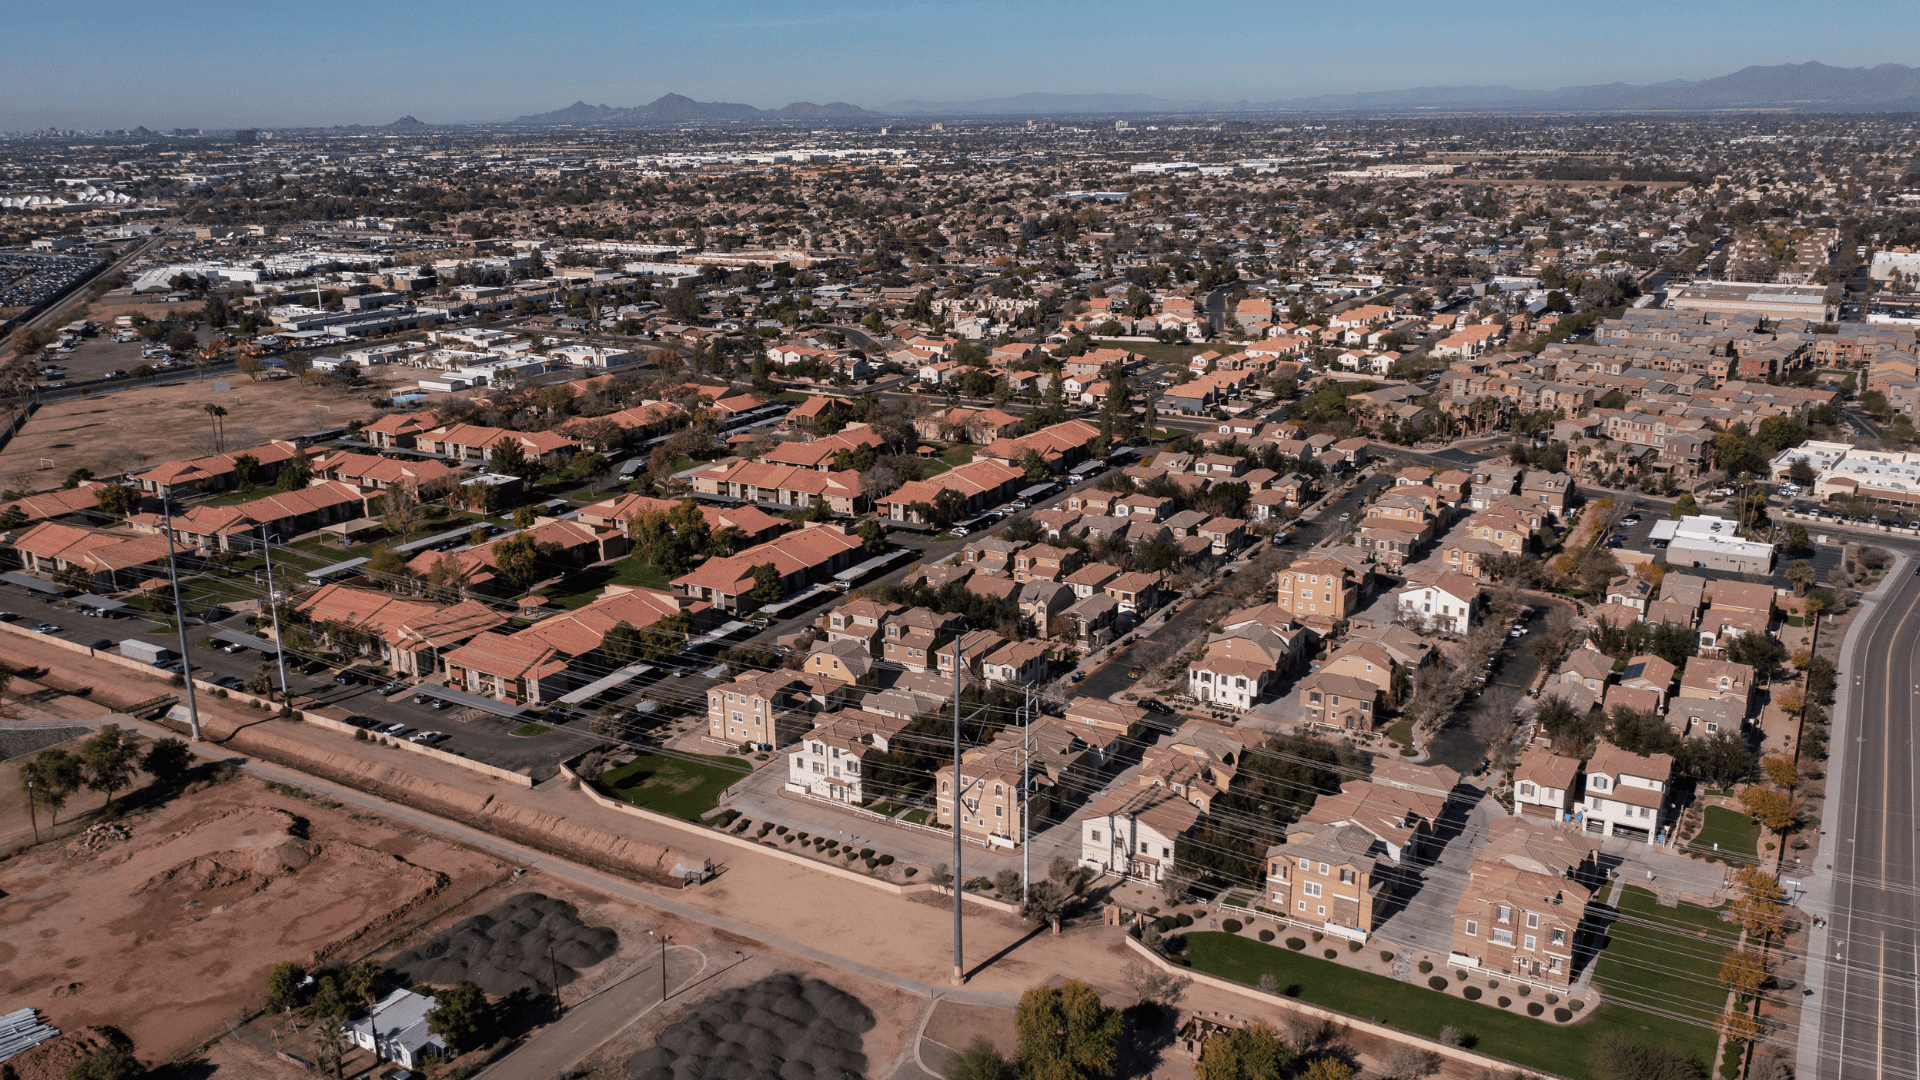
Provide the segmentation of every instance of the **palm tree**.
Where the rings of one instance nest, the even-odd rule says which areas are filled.
[[[223,407],[213,403],[208,403],[203,406],[203,411],[209,415],[214,433],[216,453],[224,451],[224,437],[222,420],[229,412]]]
[[[1797,595],[1805,595],[1815,579],[1816,573],[1808,559],[1795,560],[1783,573],[1793,585]]]

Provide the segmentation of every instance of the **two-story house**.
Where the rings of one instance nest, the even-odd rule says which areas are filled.
[[[1163,787],[1124,787],[1099,800],[1078,817],[1082,835],[1080,864],[1094,871],[1159,884],[1173,867],[1175,846],[1198,822],[1203,813],[1196,805]]]
[[[912,672],[924,672],[937,667],[936,650],[958,633],[962,620],[959,615],[937,613],[925,608],[914,608],[886,621],[881,659],[901,666]]]
[[[1673,758],[1666,754],[1635,755],[1602,740],[1585,767],[1585,797],[1575,806],[1588,834],[1623,837],[1652,844],[1657,841],[1668,807]]]
[[[787,790],[836,801],[863,804],[868,800],[863,785],[863,766],[870,756],[889,752],[892,740],[911,722],[910,718],[886,716],[850,708],[819,716],[817,725],[790,750]]]
[[[1298,692],[1304,717],[1309,725],[1352,731],[1371,731],[1374,725],[1379,692],[1375,684],[1352,676],[1317,672],[1300,680]]]
[[[779,749],[793,743],[813,727],[815,713],[837,707],[844,697],[844,684],[817,684],[792,671],[744,672],[732,682],[714,685],[707,691],[709,724],[708,738],[736,746],[747,743]]]
[[[1575,796],[1580,774],[1580,763],[1578,759],[1557,754],[1546,744],[1536,744],[1521,754],[1513,769],[1513,816],[1546,817],[1556,822],[1570,820],[1575,804]]]

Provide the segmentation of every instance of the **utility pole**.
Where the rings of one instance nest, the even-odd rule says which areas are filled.
[[[964,809],[961,740],[961,674],[964,640],[963,634],[955,637],[954,690],[954,704],[952,740],[953,780],[953,861],[951,885],[953,900],[953,958],[952,981],[956,986],[964,983],[962,912],[962,849],[961,828]]]
[[[1022,779],[1020,804],[1022,861],[1022,900],[1024,906],[1030,897],[1031,880],[1029,811],[1031,786],[1030,761],[1034,746],[1031,733],[1031,719],[1034,707],[1032,688],[1027,686],[1021,714],[1023,723],[1022,746]]]
[[[35,789],[37,782],[37,776],[29,775],[26,780],[26,790],[35,845],[39,843],[37,829],[37,810],[35,806]]]
[[[271,542],[266,533],[267,525],[263,523],[261,527],[263,552],[266,560],[267,590],[275,639],[277,661],[283,707],[291,710],[291,702],[285,667],[285,647],[278,616],[277,592],[275,586],[271,561]]]
[[[168,547],[168,572],[174,604],[177,638],[182,659],[183,679],[186,693],[192,739],[196,742],[203,741],[197,709],[191,662],[185,631],[186,612],[183,605],[178,578],[174,536],[171,524],[171,497],[170,486],[163,486],[161,494],[164,514],[165,540]]]
[[[555,998],[556,1010],[564,1012],[564,1006],[560,999],[559,992],[560,985],[557,976],[557,964],[555,960],[551,941],[549,941],[547,947],[550,965],[550,979]],[[663,957],[663,974],[664,972],[664,955]]]

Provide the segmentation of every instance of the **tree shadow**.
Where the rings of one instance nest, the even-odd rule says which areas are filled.
[[[1132,1077],[1146,1077],[1154,1075],[1164,1061],[1165,1052],[1173,1043],[1177,1034],[1178,1012],[1151,1002],[1140,1002],[1122,1011],[1125,1026],[1116,1049],[1115,1077],[1119,1080]]]

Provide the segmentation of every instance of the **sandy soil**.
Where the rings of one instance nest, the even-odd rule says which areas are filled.
[[[236,373],[159,387],[146,387],[67,400],[43,406],[0,454],[0,479],[19,491],[52,488],[73,468],[86,467],[103,476],[163,461],[213,452],[212,426],[202,407],[212,402],[227,409],[225,447],[240,448],[373,416],[372,391],[347,392],[307,385],[291,378],[255,383]],[[214,393],[213,381],[229,382],[231,390]]]
[[[132,838],[94,851],[73,840],[44,846],[0,864],[0,886],[10,901],[0,909],[0,999],[37,1006],[54,1026],[115,1025],[128,1033],[145,1060],[165,1060],[216,1031],[221,1020],[260,1000],[268,968],[283,959],[306,963],[337,954],[352,959],[385,936],[380,929],[430,912],[502,876],[495,861],[424,834],[408,833],[306,800],[268,791],[257,781],[237,778],[124,817]]]

